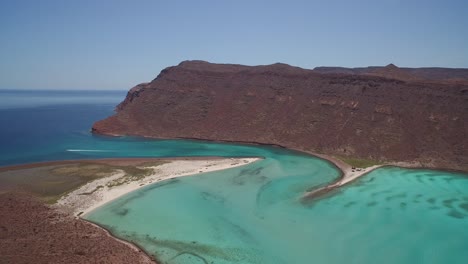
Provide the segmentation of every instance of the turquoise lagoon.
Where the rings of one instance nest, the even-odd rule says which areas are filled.
[[[124,96],[124,91],[104,92],[0,91],[0,122],[4,124],[0,130],[0,165],[7,165],[52,160],[101,158],[106,157],[149,157],[222,156],[227,157],[260,156],[263,160],[241,167],[171,180],[150,185],[122,197],[88,214],[86,218],[110,230],[114,235],[136,243],[163,263],[351,263],[468,263],[468,174],[429,170],[415,170],[387,167],[376,170],[348,185],[313,200],[305,201],[301,199],[304,192],[334,181],[339,177],[339,171],[328,162],[311,156],[281,148],[180,140],[151,140],[127,137],[117,138],[94,136],[89,132],[92,122],[111,114],[113,108]],[[30,98],[27,104],[14,102],[23,102],[25,97]]]
[[[339,172],[327,163],[319,159],[276,150],[275,154],[265,155],[266,159],[243,167],[157,183],[123,197],[92,212],[86,218],[104,226],[117,236],[136,243],[163,263],[468,263],[468,175],[428,170],[415,170],[387,167],[376,170],[353,183],[315,200],[303,201],[301,197],[307,188],[315,188],[336,179]]]

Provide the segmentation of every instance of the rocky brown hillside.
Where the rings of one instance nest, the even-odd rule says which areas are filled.
[[[462,82],[468,85],[468,69],[436,68],[438,67],[424,68],[400,68],[392,64],[390,64],[384,67],[375,66],[371,67],[355,68],[333,67],[316,67],[313,71],[320,73],[325,73],[329,74],[334,73],[342,74],[363,75],[379,76],[387,78],[396,79],[407,81],[420,81],[442,83],[458,83]]]
[[[356,74],[352,72],[342,72],[329,74],[316,70],[308,70],[281,64],[262,66],[248,66],[210,63],[199,61],[186,61],[177,66],[164,69],[152,82],[138,85],[130,90],[126,98],[117,108],[117,113],[107,119],[96,122],[92,132],[111,135],[134,135],[161,138],[193,138],[229,141],[240,141],[276,144],[297,149],[329,154],[390,161],[420,161],[426,166],[468,170],[468,85],[463,81],[457,82],[443,81],[433,82],[420,77],[400,79],[400,69],[393,65],[383,70],[399,76],[380,76],[376,74]],[[415,76],[408,71],[404,71],[405,76]]]
[[[139,250],[116,240],[103,230],[87,222],[72,217],[49,207],[30,195],[23,193],[8,192],[10,193],[0,193],[0,210],[1,214],[0,221],[0,263],[28,264],[33,263],[75,263],[79,264],[84,263],[122,264],[131,263],[156,263]]]

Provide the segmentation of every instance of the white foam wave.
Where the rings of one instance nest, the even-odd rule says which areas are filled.
[[[68,149],[65,151],[74,152],[114,152],[111,150],[101,150],[85,149]]]

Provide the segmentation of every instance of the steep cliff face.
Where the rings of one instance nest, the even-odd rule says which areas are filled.
[[[461,83],[432,83],[417,81],[405,81],[375,76],[348,74],[325,74],[281,64],[262,66],[225,65],[196,61],[188,61],[164,70],[152,82],[140,85],[130,90],[125,101],[120,104],[115,115],[95,123],[92,130],[96,133],[115,135],[134,135],[161,138],[194,138],[214,140],[241,141],[275,144],[298,149],[323,153],[392,161],[421,161],[427,166],[468,170],[468,85]]]

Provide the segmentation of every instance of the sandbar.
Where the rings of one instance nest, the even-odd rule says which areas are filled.
[[[153,167],[146,167],[153,169],[153,173],[141,179],[134,181],[129,181],[119,185],[113,186],[113,182],[117,181],[126,175],[123,171],[118,171],[111,176],[98,179],[88,183],[60,198],[55,205],[61,209],[69,212],[76,216],[84,216],[93,210],[103,205],[128,193],[134,191],[147,185],[174,178],[193,175],[208,172],[227,169],[245,165],[261,159],[262,158],[217,158],[219,159],[175,160],[166,160],[167,163]]]

